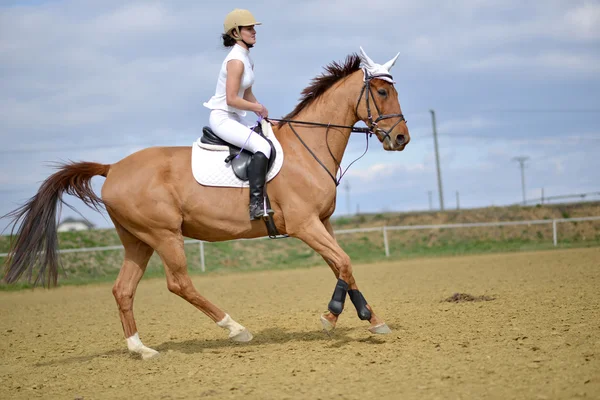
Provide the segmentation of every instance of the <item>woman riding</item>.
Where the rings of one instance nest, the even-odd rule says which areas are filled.
[[[236,146],[252,152],[253,156],[248,168],[248,173],[250,188],[250,202],[249,211],[251,220],[262,219],[269,212],[264,205],[264,192],[266,176],[271,149],[270,144],[260,135],[244,124],[242,118],[246,115],[246,111],[252,111],[262,118],[268,118],[268,111],[266,107],[258,102],[252,91],[252,86],[254,82],[254,64],[250,56],[250,50],[256,42],[256,33],[254,26],[260,24],[248,10],[236,9],[227,15],[224,22],[223,45],[231,50],[224,60],[218,77],[215,95],[203,105],[211,109],[209,124],[213,132],[222,139]]]

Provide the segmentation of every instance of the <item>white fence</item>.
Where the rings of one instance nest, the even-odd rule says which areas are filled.
[[[600,215],[593,217],[567,218],[559,219],[537,220],[521,221],[499,222],[466,223],[462,224],[422,225],[388,226],[369,228],[362,228],[342,230],[338,230],[334,232],[336,236],[346,234],[368,232],[382,232],[385,254],[388,258],[390,255],[389,249],[388,234],[389,231],[396,231],[442,229],[471,228],[478,227],[495,227],[525,225],[545,225],[552,224],[553,238],[554,247],[558,245],[558,239],[557,226],[559,223],[572,222],[595,221],[600,220]],[[121,244],[116,246],[111,246],[88,248],[66,249],[57,251],[62,254],[71,253],[118,250],[124,249]],[[205,261],[204,241],[190,239],[183,242],[186,244],[198,243],[200,248],[201,269],[202,273],[206,270]],[[252,239],[237,239],[240,240],[257,240],[268,239],[268,237],[263,237]],[[0,257],[6,257],[9,253],[1,253]]]

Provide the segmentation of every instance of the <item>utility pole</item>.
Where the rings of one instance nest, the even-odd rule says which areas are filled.
[[[349,217],[351,215],[350,198],[350,185],[348,180],[346,180],[344,188],[346,191],[346,199],[347,211]]]
[[[460,210],[460,204],[459,195],[459,191],[456,191],[456,204],[457,210]]]
[[[513,158],[513,161],[517,161],[520,165],[521,171],[522,194],[523,200],[523,204],[525,207],[526,203],[526,199],[525,178],[524,170],[525,166],[525,162],[530,158],[526,156],[519,156]]]
[[[437,136],[436,120],[435,115],[435,110],[430,110],[432,118],[434,144],[436,163],[437,173],[438,187],[440,206],[441,211],[444,211],[444,203],[442,186],[442,182],[440,166],[439,154]]]
[[[544,202],[544,188],[541,188],[541,203],[543,206]]]
[[[433,209],[432,196],[432,191],[428,191],[429,208],[430,211],[434,210]]]

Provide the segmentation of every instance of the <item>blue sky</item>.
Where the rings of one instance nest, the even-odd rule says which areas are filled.
[[[0,216],[13,209],[37,192],[40,183],[53,172],[48,163],[68,160],[112,163],[144,147],[163,145],[191,145],[208,121],[208,112],[201,104],[213,94],[219,67],[226,52],[218,41],[225,14],[235,7],[249,8],[263,25],[257,27],[257,45],[252,51],[257,79],[253,91],[274,117],[285,115],[295,107],[302,89],[331,61],[339,61],[362,46],[374,61],[385,62],[400,51],[400,57],[393,70],[401,102],[413,139],[403,153],[387,153],[371,138],[369,153],[349,170],[346,179],[350,186],[350,205],[341,186],[338,198],[338,216],[359,207],[362,212],[421,210],[429,208],[427,191],[433,191],[435,208],[438,204],[430,109],[436,110],[446,208],[455,208],[455,192],[459,190],[461,207],[513,204],[521,200],[520,170],[512,157],[529,155],[526,172],[527,197],[539,197],[542,186],[547,196],[600,191],[600,2],[579,0],[514,1],[510,0],[396,1],[316,1],[209,2],[192,0],[150,1],[81,0],[77,1],[0,1]],[[109,219],[90,210],[72,198],[66,200],[99,227],[111,227]],[[352,137],[343,165],[347,165],[364,150],[364,136]],[[94,178],[94,186],[99,193],[104,178]],[[70,209],[63,209],[63,217],[75,215]]]

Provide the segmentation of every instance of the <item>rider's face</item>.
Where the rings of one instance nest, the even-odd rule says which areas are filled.
[[[254,26],[247,26],[245,27],[241,27],[240,29],[241,39],[250,45],[254,45],[256,42],[256,32]]]

